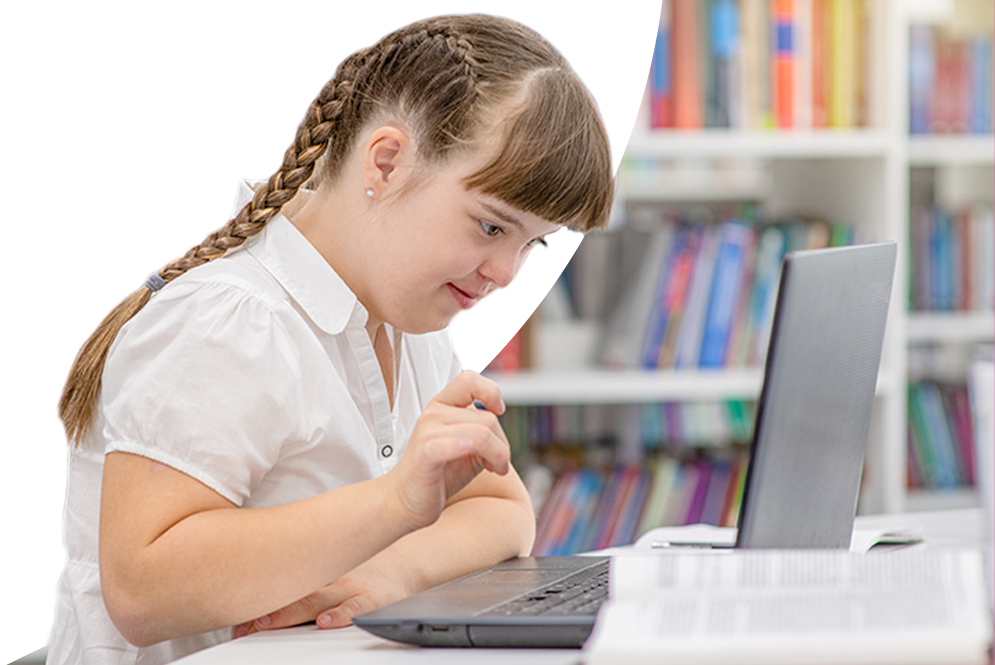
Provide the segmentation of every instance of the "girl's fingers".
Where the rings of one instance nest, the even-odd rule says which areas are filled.
[[[504,414],[505,406],[502,399],[499,386],[493,381],[473,372],[464,371],[449,383],[432,401],[461,408],[473,406],[474,401],[478,401],[490,412],[499,415]]]
[[[477,455],[486,469],[500,475],[506,474],[510,466],[510,450],[506,442],[499,438],[492,431],[473,425],[449,427],[445,437],[434,438],[425,444],[423,452],[429,465],[436,467],[444,465],[472,454]]]

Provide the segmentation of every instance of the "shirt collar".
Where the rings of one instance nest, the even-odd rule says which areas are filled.
[[[339,334],[352,321],[364,327],[369,315],[355,295],[324,258],[285,216],[278,214],[267,223],[255,242],[247,243],[246,250],[266,268],[318,326],[328,334]],[[253,183],[243,179],[239,185],[235,209],[235,214],[254,196]]]

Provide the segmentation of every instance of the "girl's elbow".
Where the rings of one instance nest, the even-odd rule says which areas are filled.
[[[101,565],[101,590],[106,610],[114,626],[129,643],[137,647],[148,647],[169,637],[156,635],[161,632],[157,627],[163,624],[161,615],[156,623],[157,612],[153,609],[149,591],[133,583],[128,583],[128,579],[141,577],[136,575],[130,576],[108,570],[106,566]]]
[[[115,585],[102,582],[102,592],[105,606],[111,621],[127,642],[137,647],[148,647],[162,640],[153,638],[151,627],[151,617],[153,613],[142,603],[140,598]]]

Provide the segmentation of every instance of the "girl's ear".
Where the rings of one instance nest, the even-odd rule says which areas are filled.
[[[370,135],[365,145],[363,164],[364,189],[375,198],[382,198],[386,195],[400,190],[406,177],[406,173],[410,172],[413,165],[413,146],[408,133],[398,127],[389,125],[377,128]]]

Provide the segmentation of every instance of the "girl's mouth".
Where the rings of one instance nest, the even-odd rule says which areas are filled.
[[[479,295],[472,294],[462,290],[451,283],[447,283],[451,293],[461,309],[467,310],[474,306],[479,299]]]

